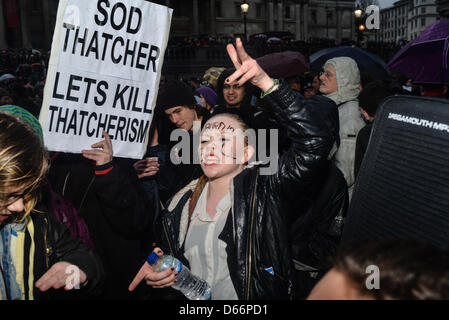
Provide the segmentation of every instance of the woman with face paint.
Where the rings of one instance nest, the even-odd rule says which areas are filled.
[[[290,202],[310,186],[315,176],[326,164],[327,158],[338,132],[338,115],[334,104],[328,99],[307,99],[294,93],[285,82],[271,79],[258,64],[245,52],[241,40],[237,38],[236,45],[228,44],[227,51],[237,70],[224,81],[241,85],[248,81],[262,90],[262,95],[276,112],[275,120],[292,142],[286,152],[272,160],[276,162],[277,170],[269,175],[258,165],[251,164],[250,160],[257,151],[251,143],[250,130],[236,115],[220,114],[208,119],[201,132],[200,157],[203,176],[193,181],[176,194],[160,218],[159,239],[154,250],[159,256],[165,253],[175,256],[196,275],[207,281],[212,289],[212,299],[291,299],[294,291],[294,267],[291,259],[288,233],[292,212],[282,211],[282,204]],[[129,290],[133,290],[143,280],[153,288],[164,288],[172,286],[176,280],[176,272],[170,269],[157,273],[146,261],[130,285]]]

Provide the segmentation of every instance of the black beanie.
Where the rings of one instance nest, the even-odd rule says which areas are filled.
[[[181,81],[175,80],[170,80],[160,88],[158,94],[156,105],[163,111],[178,106],[192,106],[196,104],[196,101],[193,95],[192,91],[186,84]]]

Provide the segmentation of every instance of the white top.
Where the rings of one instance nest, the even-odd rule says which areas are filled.
[[[188,230],[185,242],[185,256],[190,264],[190,269],[192,273],[207,281],[212,289],[211,299],[218,300],[237,300],[238,298],[230,276],[227,262],[226,243],[218,238],[224,227],[227,216],[231,207],[231,199],[229,193],[224,196],[217,206],[215,217],[212,219],[206,211],[206,199],[209,183],[207,183],[202,192],[192,215],[192,221]]]

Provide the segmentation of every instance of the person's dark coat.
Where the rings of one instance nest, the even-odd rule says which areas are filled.
[[[312,186],[305,192],[298,196],[297,202],[285,203],[284,210],[297,212],[297,216],[290,221],[290,240],[292,251],[292,256],[296,271],[296,299],[305,299],[319,280],[332,266],[332,260],[336,255],[341,239],[349,202],[349,196],[346,181],[342,173],[332,161],[328,161],[328,166],[318,173]]]
[[[128,287],[147,255],[147,250],[142,241],[148,238],[152,226],[154,210],[138,181],[136,173],[131,165],[124,165],[124,159],[116,159],[112,162],[101,167],[96,167],[91,161],[84,158],[80,155],[68,154],[60,154],[52,164],[49,179],[54,190],[72,202],[87,225],[97,253],[103,263],[106,275],[105,288],[102,298],[111,299],[137,299],[147,294],[146,286],[140,286],[132,293],[128,291]],[[94,173],[107,171],[113,167],[107,174],[98,175]]]
[[[102,264],[99,258],[93,253],[79,240],[71,236],[69,230],[57,220],[45,212],[43,207],[38,207],[39,212],[32,212],[30,216],[33,224],[33,229],[32,234],[28,228],[26,230],[24,249],[24,261],[26,261],[31,249],[31,245],[34,245],[34,251],[33,274],[34,282],[41,278],[53,264],[63,261],[68,262],[80,268],[87,275],[87,282],[79,290],[75,289],[70,291],[50,289],[42,293],[38,288],[34,287],[33,291],[34,299],[42,300],[53,299],[60,299],[87,298],[94,297],[102,292],[102,287],[104,280],[104,272]],[[25,298],[30,300],[29,291],[30,289],[28,279],[24,279],[25,291]],[[24,276],[31,276],[25,273]],[[30,240],[33,235],[33,241]]]
[[[332,101],[324,97],[315,97],[307,99],[295,93],[282,81],[278,89],[266,97],[278,114],[279,126],[285,128],[291,141],[290,148],[279,157],[277,173],[270,175],[260,175],[262,168],[258,166],[247,168],[233,179],[231,190],[232,208],[229,213],[223,230],[218,238],[226,243],[227,260],[231,278],[239,299],[285,299],[292,298],[294,294],[294,276],[295,270],[292,260],[292,251],[289,239],[290,223],[300,211],[282,211],[282,204],[296,199],[312,185],[319,172],[327,167],[328,162],[327,157],[339,132],[337,108]],[[186,231],[186,218],[188,201],[196,184],[195,180],[175,196],[168,207],[161,215],[158,245],[167,253],[175,256],[188,266],[188,262],[184,256],[184,243]],[[272,268],[273,273],[268,273],[267,268]]]
[[[355,153],[354,172],[354,176],[357,178],[361,165],[362,162],[367,149],[369,140],[370,138],[373,125],[371,122],[364,127],[360,130],[357,136]]]

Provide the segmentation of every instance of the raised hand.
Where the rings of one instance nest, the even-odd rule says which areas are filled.
[[[112,161],[113,157],[113,152],[112,143],[110,138],[107,132],[103,131],[102,134],[105,139],[99,142],[94,144],[91,146],[95,150],[82,150],[82,154],[84,157],[95,161],[97,166],[103,165]]]
[[[227,78],[225,82],[230,84],[237,80],[240,87],[241,86],[248,81],[249,81],[254,85],[260,88],[264,92],[268,90],[273,86],[274,82],[268,75],[259,65],[256,60],[252,58],[248,55],[244,49],[241,39],[237,37],[236,42],[236,48],[231,44],[227,44],[227,50],[228,54],[234,65],[236,69],[234,73]],[[272,90],[278,89],[276,85]]]

